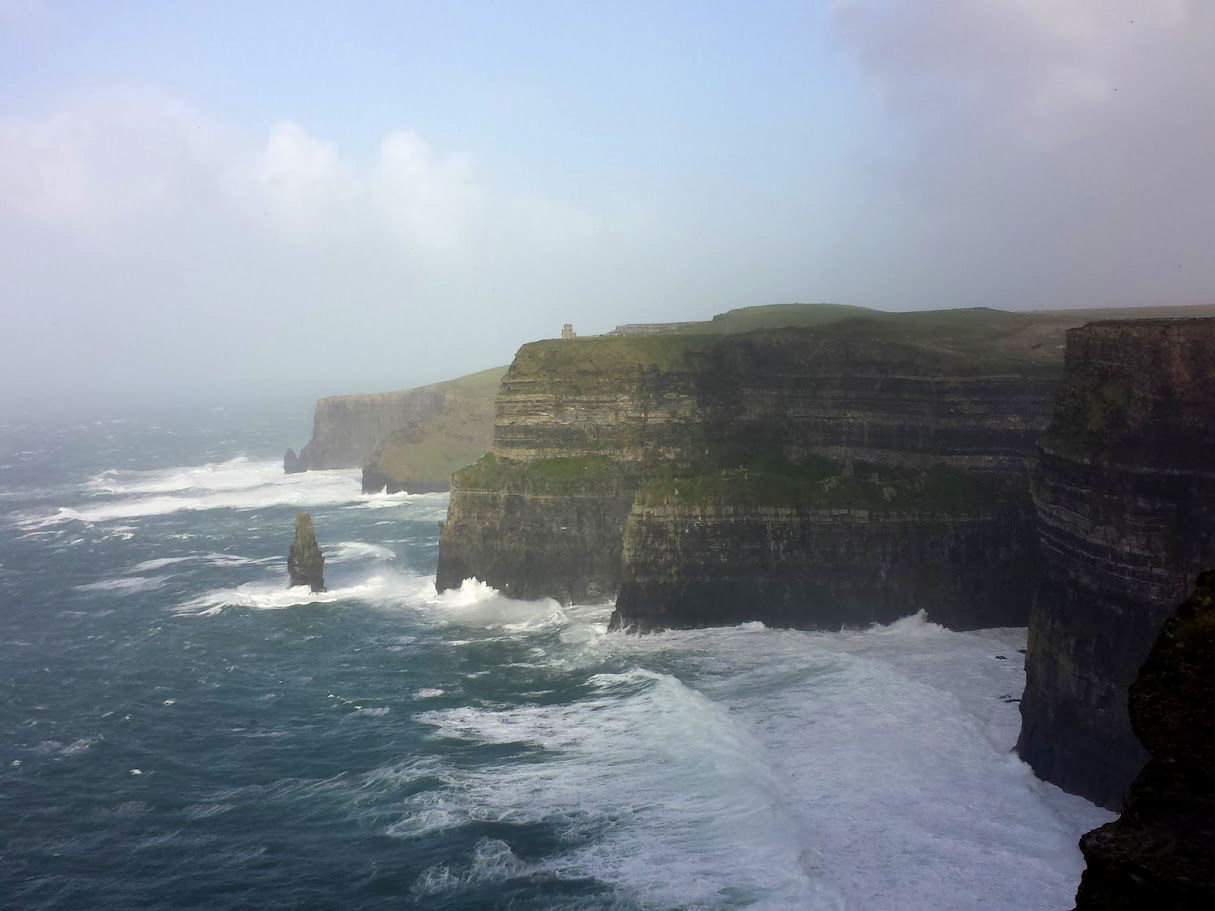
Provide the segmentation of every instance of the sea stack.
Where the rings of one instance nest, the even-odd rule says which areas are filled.
[[[1131,727],[1152,758],[1130,787],[1122,817],[1085,835],[1080,842],[1087,864],[1077,895],[1077,911],[1154,908],[1182,909],[1215,907],[1215,571],[1200,575],[1196,592],[1168,619],[1129,693]]]
[[[299,512],[296,518],[294,530],[294,539],[290,548],[288,558],[288,569],[290,577],[290,587],[307,584],[312,592],[325,592],[323,573],[324,558],[317,543],[312,519],[309,513]]]
[[[284,469],[285,473],[302,473],[305,469],[293,448],[289,448],[284,455]]]

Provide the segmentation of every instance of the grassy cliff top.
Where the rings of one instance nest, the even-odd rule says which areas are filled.
[[[499,366],[452,379],[405,389],[374,393],[338,394],[321,398],[318,403],[342,401],[382,401],[428,389],[438,389],[448,393],[470,393],[476,395],[487,393],[491,396],[496,395],[497,388],[509,367]]]
[[[520,347],[510,375],[601,373],[649,368],[666,371],[697,369],[717,358],[730,357],[729,348],[743,354],[751,347],[753,356],[777,355],[792,363],[858,366],[876,363],[915,370],[927,368],[962,373],[1058,369],[1062,366],[1066,330],[1097,320],[1215,316],[1215,307],[1011,312],[984,308],[904,312],[888,312],[834,304],[789,304],[733,310],[704,322],[679,324],[669,331],[652,334],[596,336],[533,342]]]

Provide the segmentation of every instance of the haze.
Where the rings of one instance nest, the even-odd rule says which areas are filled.
[[[821,300],[892,309],[973,306],[1021,308],[1213,303],[1215,299],[1215,66],[1215,5],[1207,0],[972,0],[731,3],[79,3],[0,0],[0,401],[11,410],[71,404],[110,411],[129,403],[222,402],[297,395],[304,409],[314,395],[409,387],[508,362],[520,342],[556,335],[563,321],[591,333],[625,322],[703,318],[734,306]]]

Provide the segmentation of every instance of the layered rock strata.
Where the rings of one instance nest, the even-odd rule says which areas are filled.
[[[735,478],[725,489],[698,491],[690,478],[646,486],[636,500],[626,522],[623,545],[624,577],[611,625],[639,630],[735,623],[747,618],[773,626],[833,628],[891,620],[923,609],[929,619],[958,630],[1022,623],[1033,593],[1034,557],[1031,510],[1019,476],[990,477],[937,467],[924,472],[880,473],[850,478],[837,471],[796,496],[775,498],[754,490],[757,478]]]
[[[846,320],[818,328],[730,335],[655,335],[534,343],[521,349],[501,386],[491,456],[455,476],[448,520],[442,530],[438,586],[453,587],[472,574],[517,596],[551,595],[568,601],[620,593],[615,624],[645,627],[762,619],[790,626],[829,626],[889,618],[939,601],[939,619],[963,627],[1024,621],[1026,568],[1033,563],[1023,462],[1046,424],[1060,368],[1053,346],[1003,344],[1007,338],[1025,338],[1029,317],[973,311]]]
[[[1101,322],[1067,333],[1066,374],[1052,425],[1040,445],[1040,461],[1032,476],[1043,576],[1030,621],[1022,727],[1017,750],[1040,777],[1110,808],[1119,808],[1128,785],[1148,758],[1132,728],[1124,697],[1168,613],[1185,595],[1196,574],[1215,559],[1215,319]]]
[[[325,587],[323,574],[324,558],[316,539],[313,521],[309,513],[299,512],[295,521],[293,541],[290,547],[288,557],[289,587],[308,585],[312,592],[325,592]]]
[[[1134,732],[1152,757],[1132,783],[1121,818],[1086,834],[1080,842],[1087,864],[1077,894],[1077,911],[1135,911],[1146,908],[1171,910],[1215,908],[1215,571],[1200,576],[1196,592],[1167,620],[1129,693],[1129,716]]]

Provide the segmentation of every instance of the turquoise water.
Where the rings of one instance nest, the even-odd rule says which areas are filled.
[[[1015,738],[1024,630],[954,634],[915,618],[865,632],[807,633],[766,630],[758,625],[637,637],[605,632],[610,606],[509,601],[478,582],[439,597],[432,584],[446,495],[362,495],[353,470],[284,476],[278,458],[298,428],[215,412],[185,420],[144,419],[60,427],[7,425],[0,458],[0,904],[25,908],[776,908],[1068,908],[1082,866],[1075,839],[1110,815],[1037,781],[1008,750]],[[285,557],[297,508],[312,512],[326,559],[327,594],[286,589]]]

